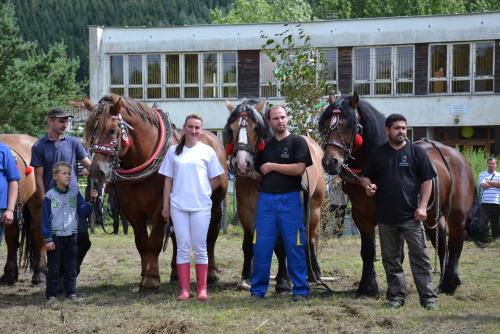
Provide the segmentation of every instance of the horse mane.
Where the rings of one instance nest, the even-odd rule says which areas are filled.
[[[363,127],[363,144],[368,151],[387,142],[387,136],[384,129],[385,127],[385,116],[369,103],[365,101],[360,99],[357,109],[360,116],[360,122]]]
[[[159,128],[159,120],[155,111],[146,104],[137,100],[127,97],[120,96],[115,94],[110,94],[105,96],[94,106],[91,108],[97,108],[96,112],[91,112],[85,127],[85,139],[88,144],[92,144],[91,142],[96,133],[103,133],[105,123],[103,120],[109,118],[116,105],[121,103],[122,107],[125,108],[126,112],[129,116],[136,116],[149,123]]]
[[[255,122],[257,126],[257,130],[258,138],[267,141],[272,137],[272,133],[269,125],[264,119],[263,115],[255,109],[255,108],[259,101],[251,99],[249,100],[245,100],[240,104],[234,108],[230,115],[224,128],[223,135],[224,146],[232,142],[232,136],[230,126],[239,116],[243,112],[247,112],[248,116]]]
[[[385,124],[385,116],[377,110],[369,103],[363,100],[359,99],[357,108],[360,118],[360,123],[363,127],[363,144],[368,151],[386,142],[388,140],[384,130]],[[347,96],[330,103],[320,116],[318,126],[320,133],[324,134],[329,130],[329,125],[325,122],[331,117],[333,112],[337,109],[341,110],[343,116],[347,122],[347,129],[351,131],[358,122],[354,110],[351,106],[352,96]]]

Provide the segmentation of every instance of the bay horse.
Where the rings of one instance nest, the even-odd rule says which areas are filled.
[[[15,158],[20,177],[19,184],[19,189],[13,223],[9,225],[4,225],[5,231],[5,239],[7,247],[7,260],[4,267],[4,272],[0,280],[1,283],[12,285],[18,280],[18,249],[20,255],[19,264],[24,263],[23,266],[32,270],[32,283],[35,284],[41,283],[46,272],[46,260],[44,244],[40,228],[41,211],[43,199],[43,195],[36,188],[34,173],[33,168],[29,165],[31,158],[31,148],[37,139],[28,135],[16,134],[0,134],[0,141],[6,144],[11,150]]]
[[[160,279],[158,258],[165,238],[168,234],[169,228],[165,224],[161,216],[164,178],[158,171],[164,156],[169,147],[179,141],[180,135],[175,132],[167,114],[156,108],[151,108],[146,104],[130,98],[112,94],[103,97],[95,106],[87,98],[83,101],[90,113],[85,130],[86,142],[92,147],[93,157],[89,175],[99,183],[113,184],[113,191],[117,198],[120,212],[130,223],[134,231],[136,247],[141,257],[141,289],[155,289],[159,287]],[[207,237],[207,247],[209,262],[208,282],[212,283],[217,280],[217,266],[215,260],[214,250],[219,231],[219,226],[222,213],[221,204],[227,190],[227,178],[222,177],[220,186],[212,192],[212,207],[210,225]],[[226,172],[227,168],[224,149],[217,137],[209,131],[204,131],[199,140],[213,148]],[[175,261],[176,255],[175,239],[172,234],[174,249],[171,264],[171,280],[177,279],[177,274]],[[147,224],[151,224],[151,230],[148,236]]]
[[[242,225],[244,234],[242,245],[244,260],[241,277],[238,283],[238,289],[250,290],[251,270],[253,254],[252,242],[256,216],[256,208],[258,196],[258,187],[261,177],[259,172],[255,170],[259,152],[272,136],[270,127],[262,113],[265,105],[265,101],[246,100],[236,106],[227,100],[226,107],[230,112],[224,131],[224,142],[229,159],[230,168],[236,176],[235,180],[238,217]],[[304,203],[307,204],[305,216],[308,224],[308,244],[306,257],[308,261],[309,280],[323,284],[321,280],[321,273],[316,255],[319,239],[320,209],[326,194],[326,185],[321,164],[323,152],[320,146],[311,138],[304,136],[309,148],[314,165],[307,167],[303,177],[303,182],[306,186]],[[276,292],[290,291],[290,286],[283,243],[279,237],[274,251],[278,259],[278,272],[276,276]]]
[[[339,99],[330,98],[328,107],[320,115],[319,130],[324,138],[323,148],[325,152],[322,162],[325,171],[332,175],[340,175],[344,182],[344,190],[351,200],[352,206],[352,217],[361,234],[361,255],[363,262],[362,277],[357,290],[358,295],[379,296],[373,263],[375,258],[375,199],[366,195],[365,190],[360,187],[358,180],[366,158],[371,150],[387,141],[385,130],[385,117],[366,101],[361,101],[356,93],[352,96]],[[479,208],[471,166],[457,150],[437,142],[424,139],[416,143],[425,150],[438,176],[433,181],[433,189],[428,210],[428,217],[424,224],[426,231],[439,255],[441,274],[439,290],[452,295],[460,284],[458,272],[459,259],[463,248],[466,226],[478,221],[480,217],[477,213]]]

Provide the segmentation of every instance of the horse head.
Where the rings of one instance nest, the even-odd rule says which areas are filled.
[[[90,112],[89,118],[86,124],[85,135],[87,144],[91,147],[93,155],[90,171],[90,176],[100,182],[109,182],[114,171],[126,171],[121,168],[129,168],[139,165],[152,155],[159,136],[160,126],[161,121],[159,115],[145,104],[138,101],[112,94],[103,97],[97,104],[93,105],[88,99],[83,100],[85,105]]]
[[[235,107],[231,102],[227,101],[226,106],[230,114],[224,129],[224,144],[226,148],[226,152],[229,157],[229,167],[231,171],[237,175],[255,178],[256,174],[255,166],[257,153],[263,149],[266,141],[271,138],[271,131],[269,126],[261,113],[265,105],[265,101],[259,102],[252,100],[246,100]]]
[[[362,127],[359,121],[359,115],[357,111],[359,100],[357,92],[351,97],[336,99],[332,96],[329,99],[329,104],[321,114],[319,122],[319,130],[324,139],[323,145],[324,153],[322,164],[325,171],[332,175],[336,175],[340,174],[342,168],[350,159],[354,159],[352,153],[360,147],[362,143]]]

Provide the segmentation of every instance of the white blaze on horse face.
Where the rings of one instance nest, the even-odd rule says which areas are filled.
[[[237,158],[237,166],[241,174],[246,174],[247,170],[247,161],[249,161],[249,152],[248,152],[244,150],[238,150],[236,160]],[[245,127],[241,127],[241,126],[243,122],[243,118],[240,124],[240,128],[238,138],[238,145],[242,145],[244,146],[248,145],[248,141],[247,128]]]

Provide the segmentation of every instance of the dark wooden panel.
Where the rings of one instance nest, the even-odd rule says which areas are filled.
[[[352,47],[339,47],[338,50],[338,82],[338,86],[340,91],[343,95],[352,94]]]
[[[495,143],[494,148],[494,152],[490,152],[490,154],[500,155],[500,126],[495,126],[494,137]]]
[[[413,141],[416,141],[427,136],[427,128],[425,127],[413,127]]]
[[[494,92],[496,93],[500,93],[500,40],[495,40],[495,69],[494,78],[495,76],[494,83]],[[498,148],[496,151],[499,152]],[[497,140],[497,145],[498,143],[498,138]]]
[[[238,98],[259,98],[259,68],[260,50],[246,50],[244,51],[238,51]]]
[[[421,43],[419,44],[415,44],[415,95],[428,95],[428,43]]]

